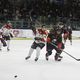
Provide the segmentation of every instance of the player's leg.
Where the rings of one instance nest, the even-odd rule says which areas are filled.
[[[0,37],[0,51],[2,50],[1,47],[2,49],[2,44],[1,39]]]
[[[36,56],[35,61],[37,61],[39,57],[41,49],[42,48],[38,47],[36,49]]]
[[[0,41],[0,52],[2,49],[1,50],[2,47],[2,43]]]
[[[1,42],[5,48],[6,45],[7,47],[6,41],[2,38],[0,38]]]
[[[7,40],[6,41],[7,47],[7,51],[11,50],[10,49],[10,36],[3,36],[3,39]]]
[[[36,50],[36,44],[37,43],[33,42],[30,49],[27,57],[25,58],[26,60],[30,58],[34,50],[35,48]]]
[[[63,35],[64,43],[65,44],[68,37],[68,34],[66,33]]]
[[[30,58],[34,50],[33,48],[30,48],[28,56],[25,58],[26,60]]]
[[[7,51],[11,50],[10,49],[10,40],[7,40]]]
[[[55,61],[61,61],[61,60],[63,57],[61,55],[63,49],[65,48],[63,43],[58,43],[57,47],[58,45],[58,48],[55,48],[56,52],[55,57],[54,55]]]
[[[46,60],[48,60],[50,55],[52,54],[53,46],[49,43],[47,43],[46,48],[46,52],[47,52],[45,56],[46,56]]]
[[[46,54],[46,60],[48,60],[50,55],[52,54],[52,50],[50,49],[49,49]]]
[[[35,61],[37,61],[39,57],[41,49],[44,49],[42,48],[46,45],[43,43],[38,43],[36,49],[36,56]]]
[[[61,52],[57,52],[54,57],[55,57],[55,61],[62,61],[60,60],[64,57],[60,56]]]
[[[11,50],[10,49],[10,36],[6,36],[7,46],[7,51]]]
[[[70,43],[72,46],[72,35],[70,33],[68,37],[70,41]]]

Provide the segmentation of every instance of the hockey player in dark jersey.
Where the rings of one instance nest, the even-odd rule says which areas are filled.
[[[65,44],[67,39],[71,40],[70,41],[71,46],[72,44],[72,28],[69,26],[67,26],[69,27],[65,26],[63,31],[64,35],[63,36],[64,40],[64,44]]]
[[[34,50],[36,50],[36,54],[35,61],[37,61],[39,57],[41,49],[43,49],[43,48],[45,45],[46,40],[47,32],[44,28],[44,26],[40,27],[42,28],[37,29],[34,27],[32,27],[32,30],[34,34],[34,42],[33,42],[29,51],[29,53],[27,57],[25,58],[26,60],[30,58]]]
[[[48,35],[47,40],[46,51],[47,51],[46,55],[46,59],[47,61],[49,57],[52,53],[52,50],[55,49],[56,51],[54,58],[55,58],[55,61],[61,61],[62,57],[63,56],[60,56],[62,52],[63,48],[64,50],[64,45],[62,41],[62,31],[59,29],[51,29]]]
[[[72,44],[72,29],[69,25],[68,28],[68,38],[70,41],[71,46]]]
[[[65,44],[68,37],[68,32],[67,27],[64,27],[63,31],[63,35],[64,43]]]

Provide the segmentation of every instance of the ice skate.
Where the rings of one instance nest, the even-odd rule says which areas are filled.
[[[48,62],[48,56],[45,56],[45,57]]]
[[[49,58],[48,60],[48,54],[46,54],[45,57],[48,62]]]
[[[61,61],[62,59],[63,58],[59,58],[55,61]]]
[[[62,59],[63,58],[59,58],[55,59],[55,61],[61,61]]]
[[[70,45],[72,45],[72,42],[70,42]]]
[[[1,49],[0,49],[1,52],[3,50]]]
[[[46,57],[47,62],[48,61],[48,57]]]
[[[64,56],[60,56],[58,57],[62,59],[63,57]]]
[[[8,49],[7,47],[7,51],[10,51],[9,47]]]
[[[30,58],[30,56],[28,56],[24,59],[26,60]]]
[[[57,54],[54,56],[55,60],[56,61],[61,61],[63,57],[58,54]]]
[[[8,45],[4,44],[3,43],[3,47],[6,47]]]
[[[39,59],[36,57],[35,60],[36,61]]]

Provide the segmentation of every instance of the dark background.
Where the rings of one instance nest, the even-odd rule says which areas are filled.
[[[80,0],[0,0],[0,23],[3,23],[9,20],[10,21],[13,23],[15,29],[16,28],[21,28],[25,29],[29,28],[29,26],[33,24],[33,25],[38,22],[41,24],[52,25],[57,23],[55,22],[62,22],[69,25],[72,25],[72,27],[75,31],[76,29],[79,30],[80,28],[79,29],[80,25]],[[32,23],[31,21],[32,19]]]

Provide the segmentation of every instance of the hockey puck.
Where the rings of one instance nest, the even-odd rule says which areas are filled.
[[[17,75],[13,76],[16,78],[17,78]]]

